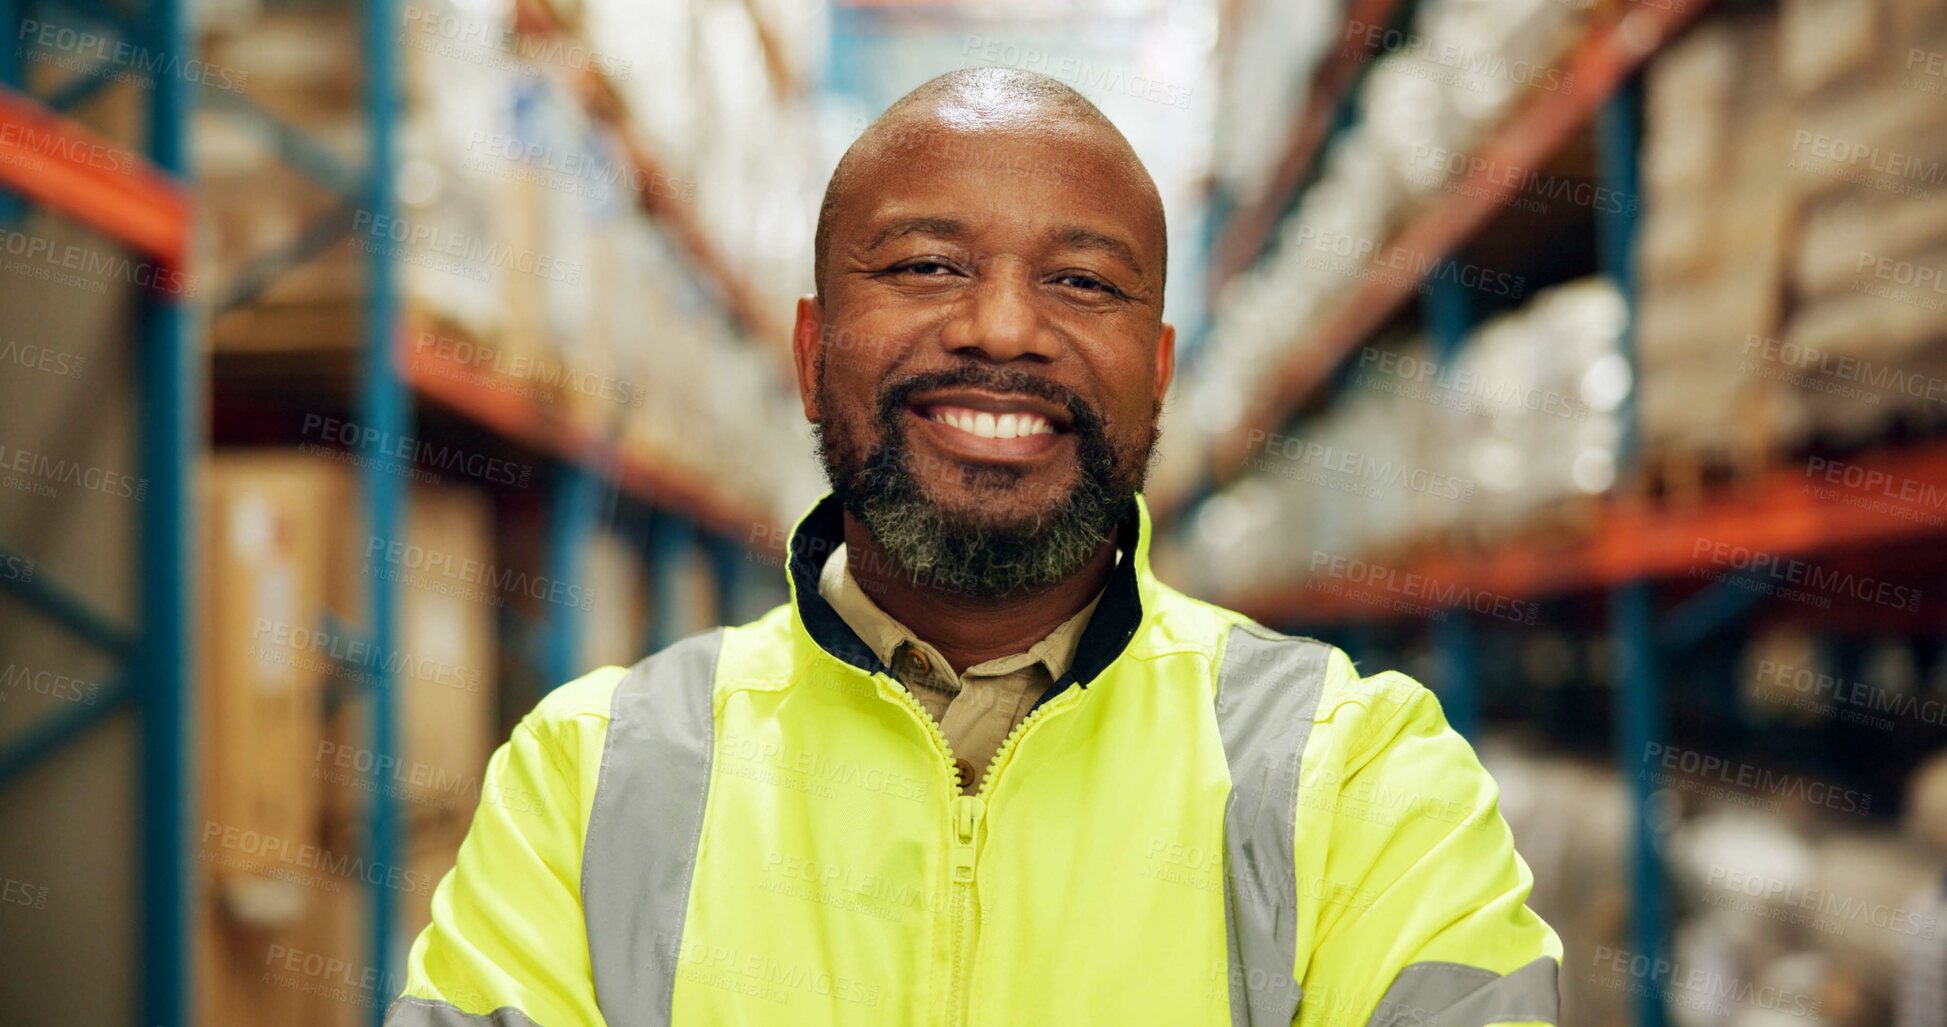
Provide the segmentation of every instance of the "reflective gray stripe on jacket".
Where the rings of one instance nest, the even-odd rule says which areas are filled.
[[[487,1014],[469,1014],[448,1003],[404,995],[395,1001],[384,1020],[385,1027],[538,1027],[531,1019],[520,1011],[511,1007],[504,1007]]]
[[[1278,635],[1251,623],[1230,630],[1217,685],[1215,712],[1233,787],[1225,815],[1225,865],[1231,1017],[1234,1027],[1289,1027],[1302,994],[1292,975],[1296,960],[1295,814],[1300,764],[1323,687],[1330,647],[1315,640]]]
[[[1331,647],[1311,639],[1280,635],[1252,623],[1232,628],[1218,681],[1216,711],[1233,787],[1226,815],[1226,914],[1229,927],[1230,990],[1233,1027],[1289,1027],[1301,1005],[1302,991],[1295,980],[1297,895],[1294,835],[1301,762],[1322,693]],[[1476,1027],[1501,1022],[1557,1022],[1556,962],[1544,957],[1503,977],[1485,969],[1449,963],[1414,963],[1400,970],[1367,1027],[1438,1024],[1442,1027]]]
[[[1503,976],[1481,968],[1445,962],[1414,963],[1403,968],[1380,1002],[1367,1027],[1414,1027],[1434,1023],[1444,1027],[1475,1027],[1508,1022],[1558,1023],[1557,962],[1551,957],[1541,957]]]
[[[671,1023],[674,984],[695,856],[699,842],[709,781],[714,727],[712,697],[716,663],[724,635],[720,629],[680,641],[635,666],[615,687],[597,790],[584,843],[582,895],[596,998],[609,1027],[664,1027]]]

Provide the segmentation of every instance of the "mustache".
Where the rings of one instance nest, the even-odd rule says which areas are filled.
[[[1026,395],[1062,406],[1069,415],[1071,431],[1084,438],[1102,438],[1105,434],[1105,424],[1100,414],[1079,394],[1063,385],[1017,369],[1004,369],[975,364],[967,364],[952,368],[921,373],[890,381],[880,392],[877,415],[883,426],[896,426],[899,413],[908,406],[911,395],[946,388],[981,388],[993,392]]]

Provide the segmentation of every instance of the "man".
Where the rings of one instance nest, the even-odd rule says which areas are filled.
[[[1555,1024],[1558,938],[1523,905],[1532,881],[1497,810],[1497,790],[1426,690],[1397,673],[1361,678],[1338,649],[1277,633],[1162,586],[1148,570],[1149,520],[1138,495],[1172,369],[1173,329],[1161,320],[1166,238],[1158,192],[1123,137],[1081,96],[1043,76],[988,69],[944,75],[904,98],[860,137],[833,174],[819,220],[815,295],[799,302],[794,343],[801,392],[834,491],[797,524],[788,547],[792,601],[753,623],[686,639],[631,669],[604,668],[549,695],[493,758],[472,829],[411,954],[409,983],[389,1024],[888,1025]]]

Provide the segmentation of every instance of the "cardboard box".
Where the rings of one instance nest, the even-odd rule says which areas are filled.
[[[324,626],[331,499],[340,467],[324,458],[282,451],[217,455],[204,466],[204,553],[200,750],[203,759],[204,821],[198,828],[204,865],[216,882],[235,880],[243,916],[274,921],[290,918],[292,903],[264,893],[264,874],[287,862],[289,853],[315,841],[319,804],[311,773],[311,749],[322,728],[323,687],[331,665],[319,637]]]
[[[203,953],[199,963],[198,1024],[276,1024],[282,1027],[364,1027],[404,989],[404,976],[375,965],[369,933],[372,887],[355,874],[324,872],[316,876],[313,901],[300,921],[274,930],[253,931],[206,916],[198,924]],[[426,921],[425,907],[438,878],[412,876],[394,891],[395,949],[402,957]]]
[[[200,869],[207,882],[196,917],[200,1023],[352,1024],[353,1019],[330,1017],[342,1003],[334,964],[306,957],[301,940],[320,918],[358,896],[356,885],[333,872],[349,854],[331,849],[320,831],[322,789],[313,774],[328,681],[336,668],[325,628],[331,561],[337,558],[332,518],[340,506],[346,468],[326,457],[287,451],[219,453],[204,466],[202,717],[199,731],[204,813],[197,826]]]

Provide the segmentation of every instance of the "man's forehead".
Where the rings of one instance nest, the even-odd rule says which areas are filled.
[[[975,185],[981,200],[958,211],[965,220],[1033,222],[1057,207],[1092,222],[1098,231],[1109,232],[1136,214],[1129,207],[1144,195],[1147,179],[1141,168],[1097,132],[1049,134],[1036,131],[959,130],[931,121],[925,128],[876,143],[869,172],[851,181],[852,221],[873,234],[884,223],[903,218],[955,212],[938,209],[945,198]],[[1126,231],[1142,233],[1141,224],[1130,224]]]

